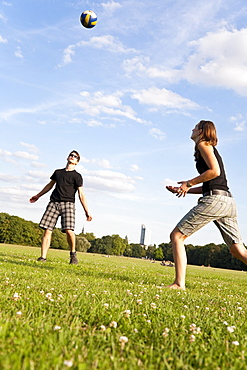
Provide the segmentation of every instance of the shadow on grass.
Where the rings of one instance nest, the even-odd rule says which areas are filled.
[[[45,263],[42,264],[42,266],[39,262],[33,261],[23,261],[23,257],[13,256],[10,257],[9,255],[4,255],[0,258],[0,262],[14,265],[39,268],[49,270],[54,270],[55,268],[54,266],[50,266]],[[0,252],[0,256],[3,255]],[[16,260],[12,260],[12,258],[16,259]],[[18,260],[19,258],[19,261],[16,261]],[[5,259],[8,258],[7,260]],[[34,264],[35,262],[35,266]]]

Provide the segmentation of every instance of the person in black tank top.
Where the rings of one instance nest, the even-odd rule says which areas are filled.
[[[196,167],[199,175],[187,181],[179,181],[180,186],[167,186],[166,189],[180,197],[185,197],[187,193],[201,195],[196,206],[191,209],[179,222],[173,230],[170,236],[171,238],[173,254],[175,265],[175,279],[173,283],[166,287],[174,289],[185,289],[185,285],[187,258],[184,243],[185,239],[204,226],[213,221],[220,231],[224,241],[228,246],[232,255],[247,264],[247,250],[243,245],[238,226],[237,219],[236,205],[228,186],[226,175],[222,159],[216,148],[218,140],[215,126],[213,122],[201,120],[192,131],[191,138],[195,143],[195,155]],[[202,184],[198,186],[195,185]]]

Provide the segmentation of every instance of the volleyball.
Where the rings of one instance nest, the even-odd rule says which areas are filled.
[[[97,23],[97,16],[94,12],[90,10],[86,10],[81,14],[80,19],[81,24],[86,28],[93,28]]]

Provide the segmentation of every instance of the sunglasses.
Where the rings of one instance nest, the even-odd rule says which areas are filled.
[[[76,158],[77,160],[78,158],[78,156],[74,154],[71,154],[68,156]]]

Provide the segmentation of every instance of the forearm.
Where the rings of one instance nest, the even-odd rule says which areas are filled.
[[[50,191],[53,186],[53,184],[49,184],[51,183],[48,184],[35,196],[40,197]]]
[[[187,193],[194,194],[202,194],[202,186],[198,186],[200,187],[195,187],[194,189],[194,187],[189,189]]]
[[[79,194],[79,199],[82,206],[85,212],[86,217],[90,216],[89,215],[89,212],[86,198],[83,194]]]
[[[217,171],[213,169],[208,169],[208,170],[204,172],[198,176],[190,180],[188,180],[188,183],[192,186],[208,181],[209,181],[215,178],[219,175]]]

